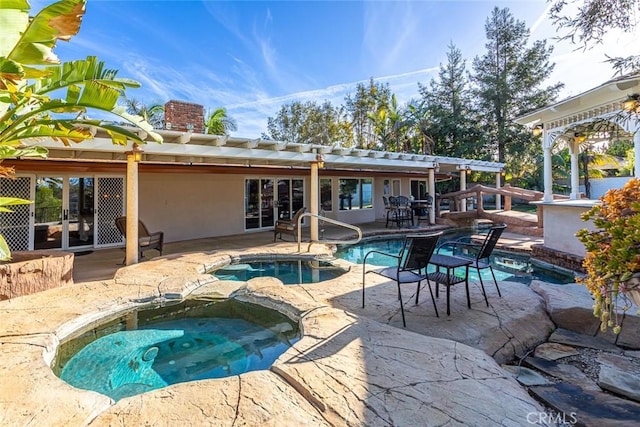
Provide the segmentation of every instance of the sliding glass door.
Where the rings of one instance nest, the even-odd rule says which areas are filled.
[[[255,229],[270,228],[274,226],[276,219],[291,218],[296,211],[304,206],[304,180],[300,179],[282,178],[253,178],[245,180],[245,230]]]

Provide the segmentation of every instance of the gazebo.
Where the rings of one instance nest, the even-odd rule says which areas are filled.
[[[541,135],[544,154],[544,197],[542,201],[545,227],[544,232],[545,246],[550,249],[584,256],[584,247],[575,236],[576,230],[590,226],[580,221],[580,214],[591,207],[598,201],[582,198],[579,189],[579,169],[578,156],[585,145],[606,141],[616,137],[633,137],[635,158],[634,175],[640,178],[640,120],[637,115],[640,111],[640,73],[618,77],[608,81],[597,87],[519,117],[515,121],[520,124],[531,127],[534,134]],[[554,200],[552,172],[552,151],[559,144],[565,144],[569,147],[571,163],[570,195],[569,200]]]

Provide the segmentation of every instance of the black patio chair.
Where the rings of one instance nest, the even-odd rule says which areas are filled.
[[[374,250],[370,251],[365,255],[363,263],[363,271],[362,306],[364,309],[365,303],[365,279],[367,273],[375,273],[389,279],[394,280],[397,284],[403,323],[406,328],[406,323],[401,292],[401,284],[410,283],[417,283],[416,299],[414,303],[418,304],[419,294],[421,282],[426,280],[428,285],[436,315],[439,317],[434,296],[427,275],[427,267],[437,245],[438,240],[442,233],[438,233],[410,235],[405,238],[401,252],[397,255]],[[377,268],[372,270],[367,271],[366,266],[367,258],[375,253],[397,259],[397,265],[392,267]]]
[[[460,239],[443,243],[437,248],[436,252],[438,252],[444,247],[450,246],[453,255],[470,259],[474,262],[469,266],[477,270],[483,294],[488,306],[488,302],[480,270],[489,269],[493,278],[499,297],[501,297],[501,293],[492,267],[489,259],[501,235],[508,225],[505,224],[500,224],[489,227],[483,243],[476,243]]]

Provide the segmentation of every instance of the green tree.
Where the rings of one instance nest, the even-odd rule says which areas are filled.
[[[155,102],[148,104],[134,98],[125,98],[125,105],[127,113],[142,117],[147,122],[152,125],[154,129],[164,129],[164,115],[165,109],[163,104],[159,102]]]
[[[412,148],[412,152],[423,154],[434,155],[435,142],[430,133],[432,127],[430,114],[424,102],[412,99],[407,105],[405,112],[405,120],[406,126],[404,130],[404,136],[409,144]]]
[[[551,4],[549,15],[554,24],[563,34],[557,38],[564,40],[569,40],[574,43],[582,45],[586,48],[593,43],[602,43],[604,35],[611,29],[619,29],[625,32],[632,32],[637,26],[640,13],[640,1],[636,0],[550,0]],[[618,74],[623,74],[640,70],[640,55],[630,55],[626,57],[606,57]]]
[[[343,108],[335,108],[328,100],[321,105],[311,101],[303,103],[299,101],[295,101],[289,104],[283,105],[275,117],[268,117],[267,133],[263,133],[261,137],[275,140],[328,145],[338,142],[348,147],[352,142],[350,127],[345,117]]]
[[[222,107],[209,111],[205,121],[205,133],[219,135],[229,135],[233,131],[237,131],[237,125],[235,120],[229,116],[226,109]]]
[[[403,131],[406,126],[406,122],[404,118],[405,113],[403,108],[398,106],[396,95],[392,93],[389,105],[380,107],[375,113],[369,113],[368,118],[372,121],[374,132],[377,138],[375,149],[397,152],[411,152],[411,146],[407,147],[404,143]]]
[[[103,63],[91,56],[86,59],[61,63],[52,50],[58,40],[68,40],[78,32],[85,9],[85,0],[62,0],[45,7],[33,17],[29,17],[30,5],[26,0],[0,1],[0,160],[28,156],[46,156],[46,150],[36,145],[26,145],[23,141],[41,138],[50,138],[66,145],[92,138],[92,128],[101,128],[109,134],[115,144],[125,145],[129,142],[145,143],[136,133],[107,121],[91,119],[86,115],[90,110],[107,112],[142,129],[159,142],[161,138],[141,117],[128,114],[123,106],[117,105],[117,101],[127,88],[140,87],[139,83],[132,80],[117,78],[117,71],[105,68]],[[7,206],[31,202],[26,200],[0,197],[0,211],[10,211]],[[4,238],[0,235],[0,259],[10,259],[9,249]],[[0,165],[0,176],[11,176],[13,171]]]
[[[557,83],[546,87],[542,86],[553,70],[553,65],[548,61],[553,49],[543,41],[536,41],[528,48],[529,32],[523,21],[516,20],[507,8],[502,9],[495,7],[485,25],[487,41],[485,54],[474,58],[472,80],[475,84],[474,93],[478,101],[479,120],[483,126],[488,143],[499,162],[511,162],[512,168],[517,168],[523,157],[522,152],[528,150],[533,153],[539,150],[539,142],[523,127],[514,123],[513,118],[528,111],[547,105],[555,99],[563,84]]]
[[[476,122],[472,108],[469,84],[466,74],[466,65],[460,50],[450,43],[447,55],[447,65],[440,65],[438,79],[431,79],[429,87],[418,83],[419,90],[427,109],[430,118],[429,133],[434,142],[434,154],[457,157],[471,157],[475,158],[486,157],[487,153],[483,151],[483,134]]]
[[[391,92],[388,84],[383,84],[376,82],[371,78],[368,85],[359,82],[356,87],[355,94],[350,94],[345,97],[346,107],[346,111],[349,115],[355,144],[357,148],[372,149],[378,145],[379,136],[377,135],[375,127],[380,115],[387,115],[387,113],[381,113],[382,110],[388,110],[391,97]]]

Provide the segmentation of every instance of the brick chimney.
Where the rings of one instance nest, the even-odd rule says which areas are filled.
[[[180,101],[170,100],[165,105],[165,129],[180,131],[191,131],[195,133],[204,133],[204,109],[202,105]]]

